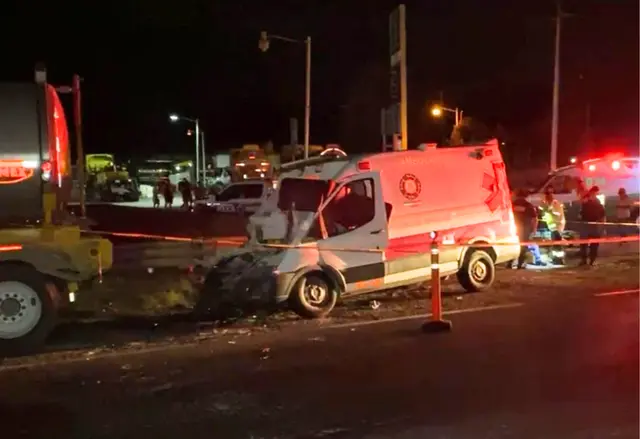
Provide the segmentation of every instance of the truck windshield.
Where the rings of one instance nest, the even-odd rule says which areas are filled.
[[[283,211],[290,209],[293,205],[296,211],[313,212],[317,212],[322,200],[326,199],[329,189],[329,181],[323,180],[316,180],[300,178],[286,178],[281,181],[279,191],[278,208]]]

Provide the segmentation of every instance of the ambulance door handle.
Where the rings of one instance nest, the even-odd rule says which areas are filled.
[[[375,235],[379,234],[384,230],[380,229],[379,230],[371,231],[370,234]]]

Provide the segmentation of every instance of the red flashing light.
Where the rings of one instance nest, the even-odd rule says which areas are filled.
[[[44,173],[50,173],[52,169],[52,167],[51,163],[47,161],[47,162],[42,163],[41,167],[41,171]]]
[[[589,164],[588,169],[590,171],[595,171],[596,169],[596,168],[595,164]]]
[[[616,160],[612,162],[612,166],[611,164],[613,170],[619,170],[621,166],[620,162],[617,160]]]
[[[489,157],[493,155],[493,150],[491,149],[485,149],[484,154],[487,157]]]
[[[360,171],[370,171],[371,169],[371,165],[369,161],[361,161],[357,162],[357,170]]]

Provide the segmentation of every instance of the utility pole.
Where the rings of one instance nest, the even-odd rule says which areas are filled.
[[[195,175],[195,183],[199,182],[200,168],[200,133],[199,120],[197,117],[195,120],[195,144],[196,152]]]
[[[80,189],[80,204],[81,218],[86,218],[86,203],[85,170],[84,153],[82,135],[82,123],[81,100],[81,79],[78,74],[73,75],[72,84],[73,108],[74,116],[76,141],[77,161],[76,160],[77,173]]]
[[[206,171],[207,169],[206,164],[206,160],[205,139],[205,135],[204,131],[201,131],[201,141],[200,145],[202,153],[202,182],[206,187]]]
[[[400,4],[398,8],[399,15],[400,45],[400,106],[401,140],[402,150],[408,150],[408,106],[407,101],[408,97],[407,82],[407,63],[406,30],[406,9],[404,4]]]
[[[304,133],[305,138],[304,141],[304,158],[309,159],[310,125],[311,97],[311,37],[309,36],[305,39],[306,47],[306,56],[305,79],[305,110]]]
[[[569,16],[569,14],[564,14],[562,10],[560,0],[557,0],[557,8],[555,20],[556,24],[555,31],[555,45],[554,68],[553,98],[552,107],[551,147],[550,158],[550,165],[551,171],[555,171],[557,167],[558,141],[559,109],[560,77],[560,61],[561,39],[561,24],[563,18]]]
[[[393,10],[389,16],[390,82],[390,104],[386,111],[385,138],[387,134],[393,136],[394,150],[406,150],[408,146],[407,95],[408,97],[406,66],[407,51],[406,46],[406,9],[404,4],[400,4],[397,8]]]

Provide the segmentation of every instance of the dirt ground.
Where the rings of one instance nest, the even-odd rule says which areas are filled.
[[[542,298],[549,294],[579,294],[585,290],[593,292],[637,287],[639,278],[638,265],[638,254],[631,251],[624,254],[607,256],[601,259],[596,267],[578,267],[572,260],[565,268],[537,269],[531,266],[525,270],[510,270],[499,266],[496,281],[491,289],[485,292],[470,294],[463,291],[454,276],[443,282],[444,310],[493,305],[506,302]],[[141,272],[128,274],[108,273],[100,284],[96,282],[92,288],[79,295],[76,305],[77,315],[92,319],[105,319],[126,316],[140,316],[149,317],[188,312],[194,304],[198,294],[187,279],[187,274],[176,270],[157,270],[152,273]],[[346,299],[331,313],[331,320],[378,318],[428,312],[429,283]],[[296,318],[288,313],[282,313],[268,317],[272,321],[291,320]]]

